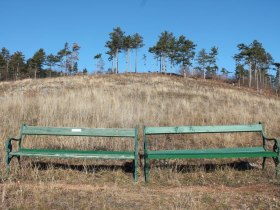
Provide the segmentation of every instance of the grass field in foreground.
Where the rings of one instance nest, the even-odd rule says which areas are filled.
[[[144,74],[142,75],[116,75],[69,77],[39,80],[27,80],[0,83],[0,136],[2,146],[7,136],[18,136],[21,123],[44,126],[75,127],[137,127],[139,131],[140,154],[143,154],[143,141],[142,130],[143,126],[242,124],[264,122],[267,136],[280,137],[280,115],[280,100],[271,96],[258,94],[251,90],[217,82]],[[138,167],[139,182],[134,184],[129,162],[118,161],[45,159],[32,159],[24,158],[20,168],[16,160],[12,160],[12,170],[10,178],[4,181],[5,170],[4,159],[4,148],[0,153],[0,168],[1,178],[0,188],[2,209],[133,209],[259,209],[280,209],[280,181],[274,177],[274,166],[272,160],[268,160],[267,168],[263,173],[260,159],[241,159],[174,161],[153,161],[152,165],[149,184],[144,183],[142,166]],[[260,137],[249,134],[226,134],[218,135],[163,136],[151,142],[153,148],[204,148],[261,145]],[[95,148],[114,149],[131,149],[133,144],[125,144],[120,141],[111,141],[107,139],[55,138],[28,138],[24,146],[35,147],[76,148],[80,149]]]

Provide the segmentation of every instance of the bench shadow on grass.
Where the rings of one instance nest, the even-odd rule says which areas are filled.
[[[239,171],[245,171],[254,169],[258,169],[259,167],[256,166],[247,161],[234,161],[236,162],[232,162],[224,164],[217,164],[213,163],[199,164],[194,165],[190,164],[181,164],[171,163],[169,164],[165,162],[161,163],[153,164],[152,167],[166,169],[171,169],[174,171],[184,173],[189,173],[194,172],[200,170],[204,171],[207,173],[213,172],[217,170],[223,170],[228,168],[231,169]]]
[[[149,166],[153,168],[170,169],[177,172],[185,173],[189,173],[194,172],[200,170],[204,171],[207,173],[212,172],[216,170],[226,169],[228,168],[239,171],[243,171],[255,169],[260,168],[256,166],[247,161],[236,161],[224,164],[207,163],[205,164],[183,164],[169,163],[165,161],[160,161]],[[101,164],[90,165],[76,164],[58,163],[38,161],[31,161],[31,167],[40,170],[47,170],[51,168],[57,169],[70,170],[78,171],[82,172],[84,171],[89,172],[112,171],[121,170],[126,173],[133,173],[133,162],[125,162],[121,165],[109,165]],[[140,168],[143,168],[143,164],[140,160]]]
[[[50,168],[57,169],[70,170],[84,172],[91,172],[108,171],[112,171],[121,170],[126,173],[132,173],[133,171],[133,166],[132,162],[126,162],[121,165],[107,165],[103,164],[95,165],[85,165],[81,164],[77,165],[75,164],[59,163],[36,161],[32,161],[31,163],[31,167],[40,170],[49,170]]]
[[[198,164],[182,164],[172,163],[168,161],[162,160],[158,160],[154,161],[150,161],[149,166],[149,168],[153,168],[170,169],[177,172],[185,173],[189,173],[194,172],[200,170],[205,171],[206,173],[215,171],[216,170],[223,170],[228,168],[239,171],[244,171],[256,169],[260,169],[257,165],[253,164],[248,161],[240,160],[241,161],[236,161],[223,164],[212,163]],[[139,164],[141,168],[144,167],[144,155],[140,155],[140,159]]]

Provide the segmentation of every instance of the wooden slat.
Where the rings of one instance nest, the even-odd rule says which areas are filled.
[[[275,157],[278,155],[274,152],[270,151],[265,151],[263,147],[252,147],[248,148],[227,148],[211,149],[189,150],[168,150],[148,151],[146,155],[148,159],[177,159],[184,158],[188,159],[205,158],[231,158],[252,157]]]
[[[126,151],[93,151],[73,150],[55,150],[35,149],[21,149],[20,151],[16,152],[11,152],[10,155],[14,155],[30,157],[43,157],[64,158],[80,158],[89,159],[93,158],[106,159],[134,159],[134,152]]]
[[[227,125],[207,126],[187,126],[167,127],[145,127],[144,133],[147,135],[168,134],[183,134],[204,133],[220,133],[241,132],[262,132],[262,124],[251,124],[249,125]]]
[[[22,134],[25,135],[44,135],[65,136],[86,136],[107,137],[134,137],[135,135],[135,129],[131,129],[111,128],[64,128],[52,127],[48,127],[28,126],[26,125],[22,127]]]

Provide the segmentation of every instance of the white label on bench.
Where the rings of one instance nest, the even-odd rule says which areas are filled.
[[[72,129],[72,132],[81,132],[83,130],[79,129]]]

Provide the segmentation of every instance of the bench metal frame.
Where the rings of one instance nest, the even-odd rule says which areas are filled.
[[[260,122],[259,124],[239,125],[228,125],[206,126],[190,126],[168,127],[144,127],[144,167],[145,181],[148,182],[149,168],[149,159],[183,159],[206,158],[231,158],[254,157],[262,157],[263,159],[262,168],[265,169],[265,162],[268,157],[272,158],[275,164],[276,170],[276,177],[278,173],[278,168],[280,160],[280,143],[278,139],[274,138],[267,138],[264,131],[263,125]],[[148,143],[148,136],[152,135],[173,134],[191,134],[214,133],[235,133],[238,132],[257,132],[261,134],[262,138],[262,147],[232,148],[205,149],[189,150],[149,150]],[[273,151],[267,149],[267,141],[274,141]]]
[[[19,161],[21,157],[25,156],[28,157],[39,157],[62,158],[71,158],[94,159],[108,159],[129,160],[133,160],[133,175],[135,183],[138,179],[137,173],[138,147],[138,132],[137,128],[74,128],[43,127],[35,126],[30,126],[23,124],[21,127],[20,136],[17,138],[8,138],[5,143],[6,155],[6,159],[7,175],[10,171],[10,164],[13,157],[17,157]],[[38,149],[30,149],[22,148],[22,142],[25,136],[42,136],[40,135],[51,136],[75,136],[98,137],[126,137],[134,140],[134,151],[100,151],[90,150],[86,151],[80,150],[60,150]],[[18,151],[13,151],[12,141],[18,142]]]

